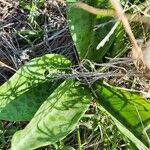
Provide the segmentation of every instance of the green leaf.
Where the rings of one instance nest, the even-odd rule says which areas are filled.
[[[59,86],[47,99],[41,106],[33,118],[30,122],[25,128],[24,130],[20,131],[19,131],[13,136],[12,143],[12,150],[30,150],[43,146],[51,144],[53,144],[56,142],[61,140],[65,137],[72,131],[74,130],[79,120],[85,112],[89,106],[89,105],[91,98],[90,92],[82,85],[81,85],[73,80],[67,80]]]
[[[80,58],[83,59],[85,58],[90,60],[93,61],[101,61],[106,52],[108,51],[112,44],[115,38],[115,32],[113,32],[107,40],[107,42],[98,50],[96,50],[97,45],[108,35],[110,31],[113,27],[115,23],[114,18],[106,16],[100,15],[102,16],[97,16],[90,13],[74,6],[73,7],[74,2],[77,2],[77,0],[71,1],[73,0],[67,0],[68,4],[67,11],[67,15],[69,27],[72,35],[73,40]],[[108,2],[107,2],[103,0],[95,0],[97,1],[90,0],[86,0],[86,3],[94,7],[100,7],[104,8],[108,7]]]
[[[58,85],[64,81],[60,80],[54,82],[52,77],[54,73],[63,73],[69,70],[70,64],[71,64],[69,60],[60,55],[54,54],[48,54],[41,57],[36,58],[32,60],[19,69],[9,80],[0,87],[0,119],[3,120],[17,121],[24,120],[30,120],[33,116],[40,106],[54,90]]]
[[[99,82],[96,82],[93,87],[97,96],[97,100],[98,102],[107,112],[115,121],[118,127],[135,145],[142,150],[148,150],[150,133],[150,102],[139,95],[135,93],[117,89],[113,87],[109,87]],[[143,132],[147,131],[147,135]]]

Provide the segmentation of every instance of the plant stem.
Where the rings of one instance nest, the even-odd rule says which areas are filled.
[[[78,146],[78,150],[82,150],[82,147],[81,140],[79,126],[77,129],[77,138]]]

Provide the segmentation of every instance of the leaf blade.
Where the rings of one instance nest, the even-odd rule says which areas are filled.
[[[22,67],[5,83],[0,87],[0,119],[2,120],[17,121],[21,121],[30,120],[43,102],[53,91],[59,84],[63,82],[61,80],[54,82],[50,79],[49,78],[55,73],[61,73],[65,72],[69,68],[71,64],[69,60],[68,60],[64,57],[60,55],[54,54],[48,54],[41,57],[36,58],[32,60],[28,63]],[[44,75],[47,70],[49,73],[48,78]]]
[[[133,141],[136,146],[144,149],[148,149],[148,145],[149,147],[147,136],[143,134],[144,128],[148,127],[150,123],[150,102],[146,100],[141,96],[135,93],[131,93],[123,90],[119,90],[113,87],[109,87],[99,82],[95,82],[94,88],[98,97],[97,100],[98,102],[104,109],[115,121],[120,130],[129,138]],[[149,132],[148,131],[148,136],[150,136]]]
[[[115,32],[111,35],[104,45],[104,46],[96,50],[97,45],[108,35],[110,30],[111,30],[115,23],[115,22],[111,20],[114,18],[107,16],[97,16],[90,13],[77,7],[73,6],[74,3],[78,1],[74,0],[75,1],[70,0],[67,0],[68,4],[67,15],[69,27],[72,35],[73,40],[80,58],[83,59],[89,59],[89,60],[98,62],[102,60],[103,57],[112,45],[115,38]],[[108,6],[108,2],[101,1],[97,0],[98,1],[87,0],[86,3],[94,7],[101,7],[99,6],[106,7],[107,4]],[[95,30],[96,26],[100,26],[97,29],[96,28]],[[103,6],[104,4],[105,2],[105,6]]]
[[[91,94],[90,96],[89,91],[82,86],[78,84],[75,83],[74,80],[67,80],[58,87],[53,93],[43,104],[37,112],[31,121],[24,130],[18,132],[13,136],[12,143],[12,150],[19,150],[32,149],[36,148],[50,144],[52,144],[62,139],[63,138],[72,131],[73,131],[75,127],[79,120],[88,108],[91,98]]]

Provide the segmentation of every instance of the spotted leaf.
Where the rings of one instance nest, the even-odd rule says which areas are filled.
[[[47,145],[52,144],[61,140],[65,137],[72,131],[76,128],[75,127],[79,120],[88,108],[91,98],[90,91],[89,93],[88,89],[73,80],[67,80],[59,86],[47,99],[41,106],[33,118],[27,126],[22,130],[15,133],[12,140],[12,150],[30,150],[43,146]]]
[[[41,57],[36,58],[32,60],[19,69],[9,80],[0,87],[0,120],[19,121],[30,120],[40,106],[47,98],[60,83],[62,83],[62,80],[54,81],[53,80],[52,75],[58,73],[63,73],[69,70],[70,64],[71,64],[69,60],[60,55],[54,54],[48,54]]]

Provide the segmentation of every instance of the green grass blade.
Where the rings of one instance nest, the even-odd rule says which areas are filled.
[[[58,85],[60,85],[63,81],[59,80],[54,82],[51,78],[51,76],[55,73],[62,73],[67,71],[71,64],[69,60],[65,58],[61,55],[53,54],[48,54],[41,57],[36,58],[32,60],[19,69],[11,78],[0,87],[0,120],[19,121],[30,120],[36,112],[40,106],[55,89]],[[47,75],[48,77],[45,76]]]
[[[111,47],[110,46],[110,50],[107,52],[107,56],[112,58],[117,56],[117,55],[121,56],[120,55],[124,54],[125,50],[125,44],[124,33],[125,35],[123,27],[121,23],[119,23],[118,28],[116,30],[115,35],[115,39]]]
[[[144,150],[148,149],[150,143],[149,139],[150,135],[149,129],[150,123],[150,102],[139,95],[138,94],[122,90],[119,90],[113,87],[109,87],[100,83],[101,82],[96,82],[93,87],[96,93],[97,97],[97,101],[107,112],[115,121],[118,127],[123,133],[124,134],[139,148]]]
[[[76,82],[73,81],[75,80],[67,80],[56,89],[47,99],[41,106],[33,118],[23,131],[19,131],[13,136],[12,143],[12,150],[29,150],[54,143],[61,140],[65,137],[72,131],[74,130],[79,120],[85,112],[89,106],[91,100],[91,96],[89,91],[81,85]]]

